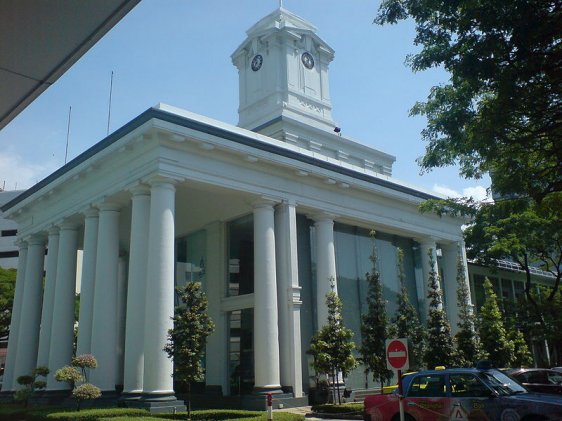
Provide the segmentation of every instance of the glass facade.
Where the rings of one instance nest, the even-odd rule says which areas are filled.
[[[355,333],[353,339],[358,347],[361,343],[361,317],[367,310],[367,298],[368,286],[365,275],[371,271],[372,265],[370,258],[374,242],[370,236],[370,230],[341,224],[334,224],[334,235],[336,258],[338,292],[343,304],[343,317],[345,325]],[[375,243],[378,269],[380,273],[383,286],[383,296],[387,303],[387,312],[390,318],[397,309],[397,295],[400,290],[397,269],[397,247],[403,248],[404,256],[404,268],[406,276],[406,286],[408,290],[411,303],[417,308],[416,287],[414,265],[413,244],[410,239],[390,235],[377,231]],[[362,366],[351,372],[346,381],[346,387],[359,388],[364,387],[366,381]],[[368,379],[369,387],[374,386],[372,379]]]
[[[201,282],[204,290],[206,290],[207,286],[205,272],[205,263],[207,259],[206,252],[206,232],[201,230],[181,238],[176,241],[176,286],[182,286],[191,281]]]
[[[254,292],[254,251],[253,228],[253,215],[249,215],[230,222],[228,226],[228,296],[235,296],[239,295],[250,294]]]
[[[228,369],[230,384],[230,395],[239,395],[252,393],[254,384],[254,357],[253,334],[253,308],[231,311],[228,317],[228,326],[229,364]]]
[[[206,277],[205,264],[207,260],[206,251],[206,230],[201,230],[176,240],[176,269],[175,286],[180,287],[189,282],[200,282],[204,292],[208,288]],[[202,382],[193,385],[194,390],[198,390],[204,388],[205,378]],[[176,292],[174,296],[175,306],[181,305],[179,296]],[[206,367],[206,356],[203,356],[202,366]],[[182,385],[175,385],[176,390],[182,391]]]

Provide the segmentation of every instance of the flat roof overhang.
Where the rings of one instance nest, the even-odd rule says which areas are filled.
[[[62,75],[128,13],[141,0],[1,0],[0,5],[0,130],[2,129]]]
[[[283,156],[298,162],[309,164],[314,166],[376,185],[423,200],[442,198],[390,180],[385,177],[378,177],[355,170],[347,168],[276,145],[261,141],[255,138],[265,137],[247,130],[224,124],[218,126],[202,119],[197,115],[190,113],[194,117],[189,117],[158,108],[152,107],[147,110],[107,137],[84,152],[65,165],[12,200],[0,207],[3,212],[7,211],[80,164],[91,158],[132,131],[153,119],[170,123],[221,138],[236,143]]]

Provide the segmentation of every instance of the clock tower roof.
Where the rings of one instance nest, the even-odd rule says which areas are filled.
[[[284,8],[280,7],[257,22],[246,31],[246,38],[231,56],[233,64],[237,67],[239,75],[239,126],[284,141],[329,157],[381,173],[390,176],[394,157],[366,147],[342,136],[340,129],[333,120],[329,84],[329,66],[334,57],[334,50],[316,34],[317,28],[309,22]]]
[[[282,7],[280,7],[261,19],[246,31],[247,38],[235,51],[231,56],[234,63],[236,57],[248,48],[248,44],[252,42],[253,39],[265,37],[271,33],[285,31],[289,32],[293,31],[294,34],[306,34],[313,38],[318,45],[322,45],[331,56],[329,60],[333,59],[334,50],[320,37],[316,33],[318,28],[303,18],[293,13]]]

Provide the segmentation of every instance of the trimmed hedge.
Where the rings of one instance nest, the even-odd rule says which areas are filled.
[[[68,411],[70,410],[54,412],[37,414],[34,412],[30,413],[26,420],[33,421],[41,421],[45,420],[56,421],[96,421],[102,418],[126,417],[137,419],[144,416],[150,416],[147,410],[132,408],[103,408],[101,409],[86,409],[79,411]]]
[[[183,419],[187,418],[187,412],[175,413],[151,414],[144,409],[130,408],[116,408],[84,409],[79,411],[57,408],[15,406],[0,406],[0,421],[17,419],[31,421],[123,421],[132,420],[149,421]],[[196,421],[267,421],[267,414],[262,411],[234,410],[197,410],[191,412],[191,420]],[[274,416],[275,421],[304,421],[304,416],[280,411],[275,411]]]

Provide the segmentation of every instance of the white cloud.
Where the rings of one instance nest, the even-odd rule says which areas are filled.
[[[476,201],[483,201],[487,199],[487,192],[485,187],[481,186],[477,186],[464,188],[462,192],[459,192],[453,189],[446,186],[435,184],[433,187],[433,191],[446,196],[450,198],[471,197]]]
[[[26,162],[23,157],[12,151],[2,151],[0,154],[0,188],[7,190],[16,190],[27,189],[35,184],[57,169],[59,165],[53,159],[40,163],[36,163]]]

